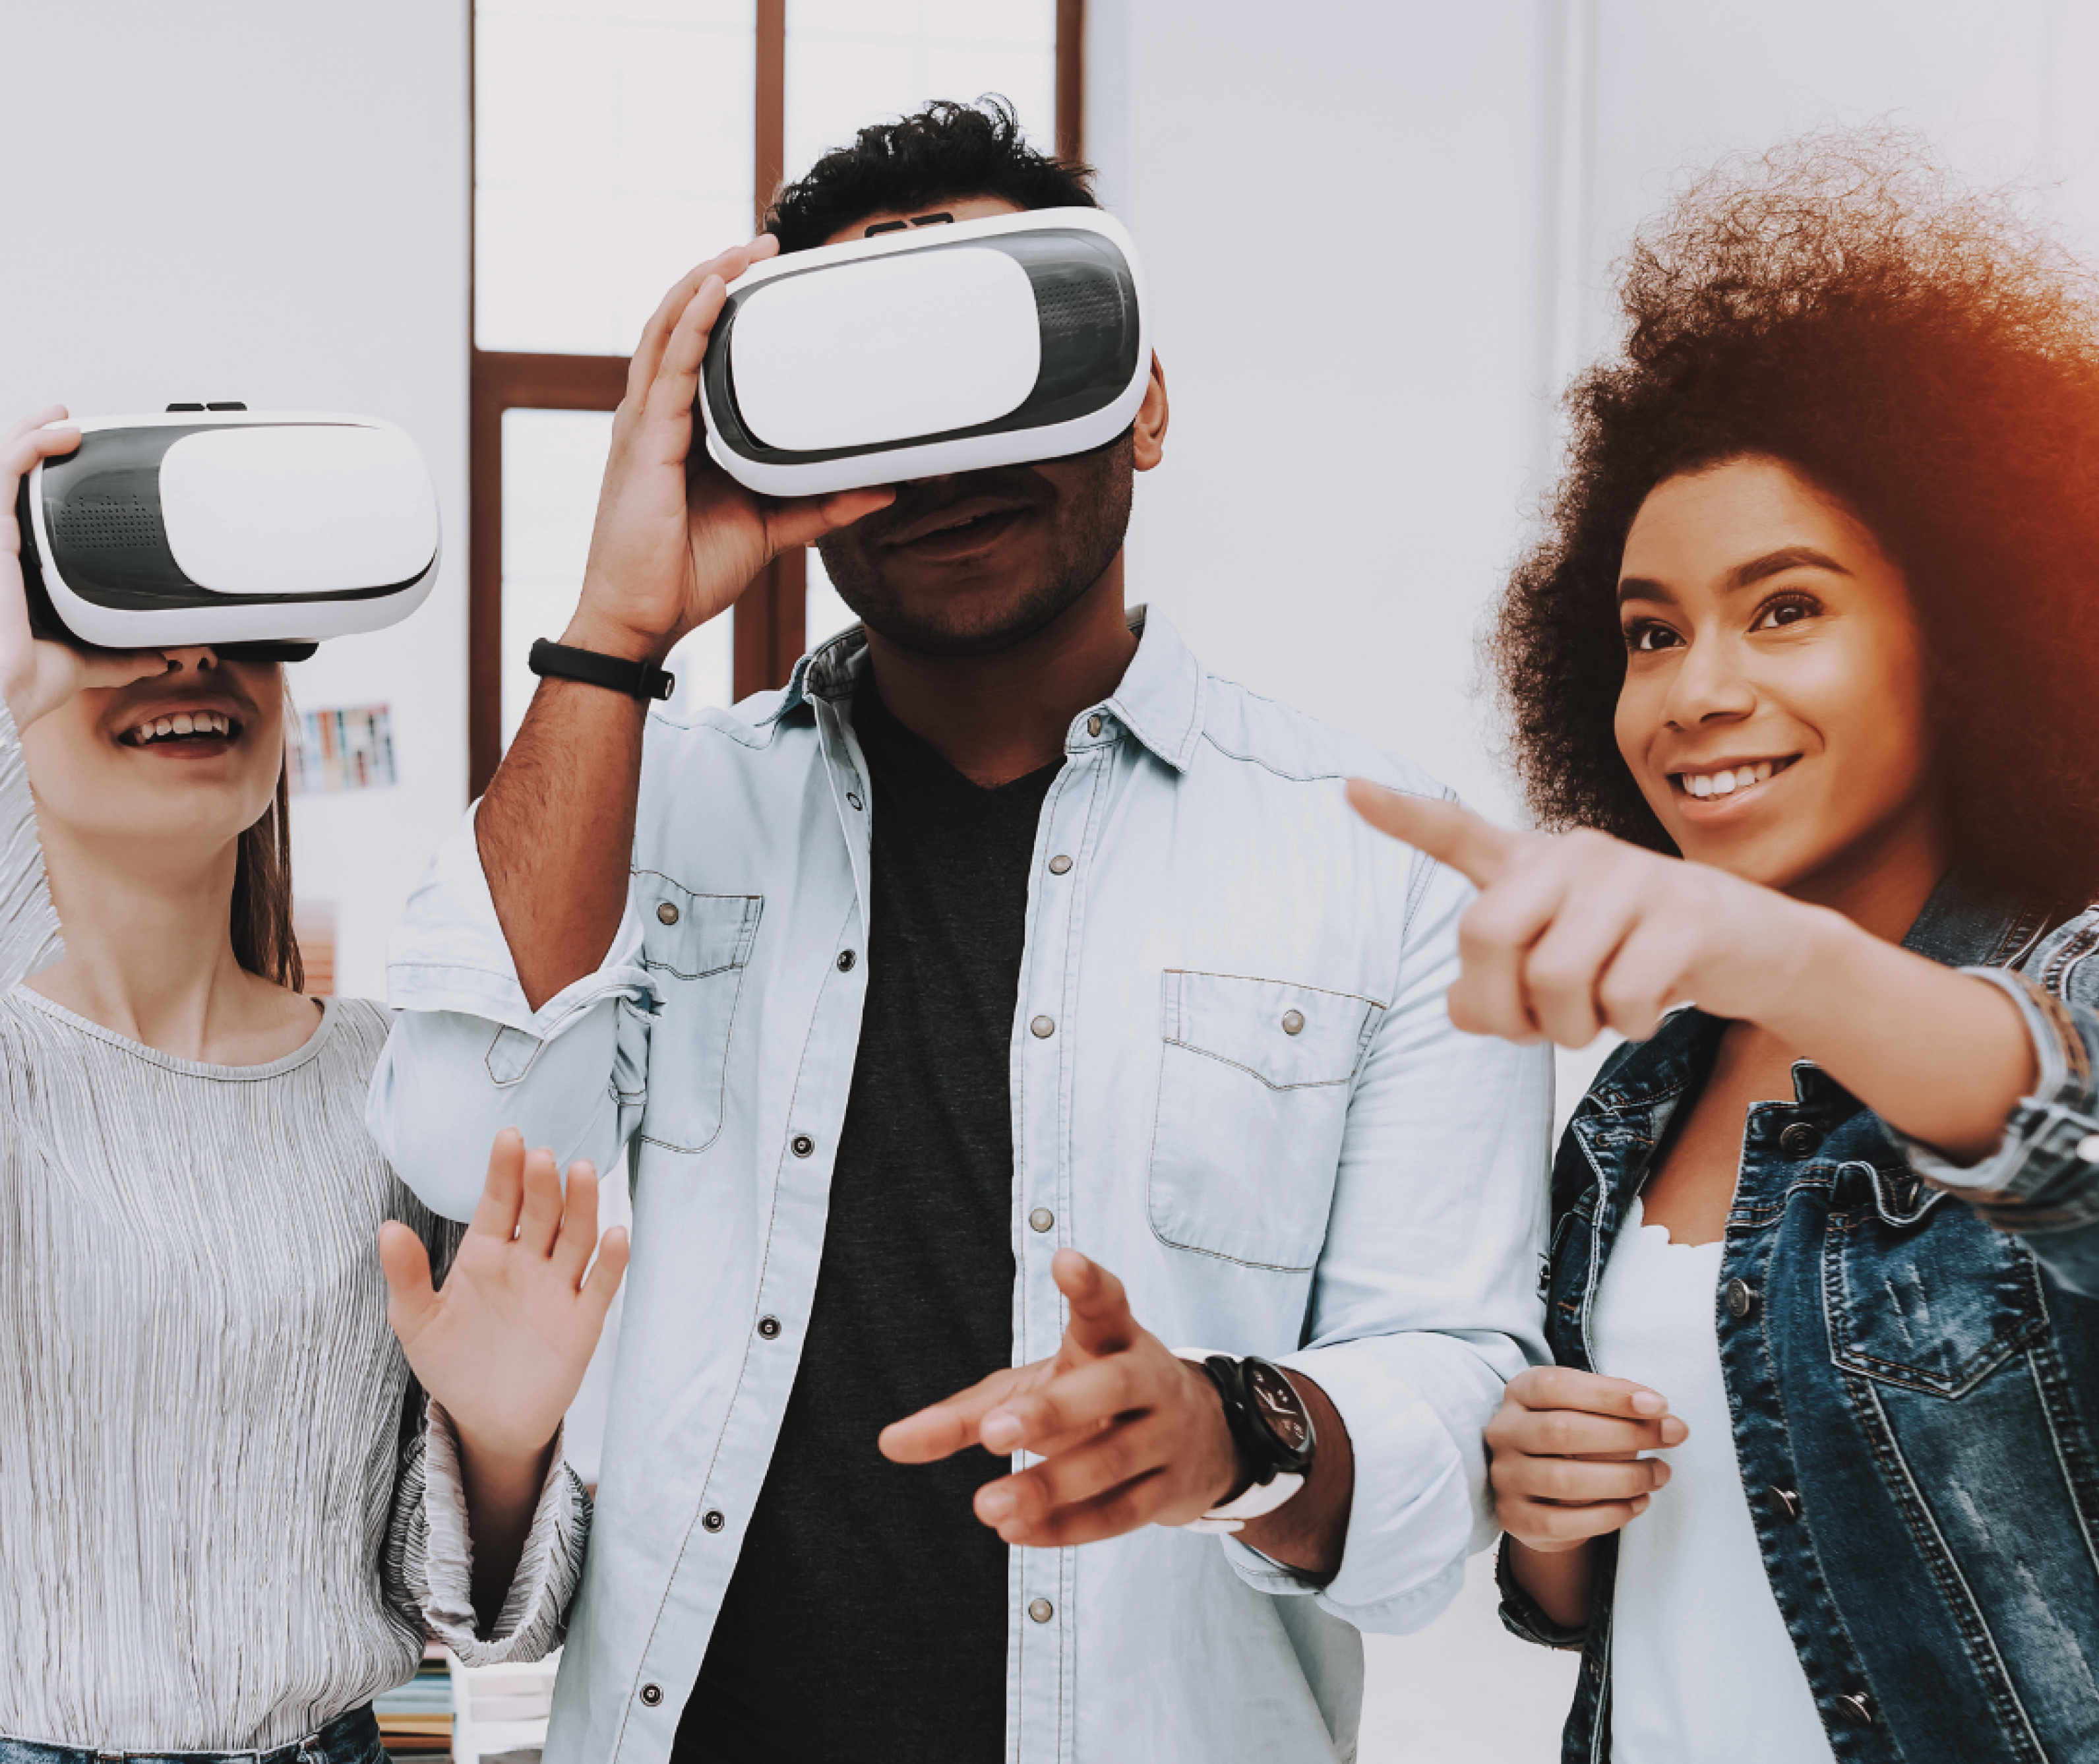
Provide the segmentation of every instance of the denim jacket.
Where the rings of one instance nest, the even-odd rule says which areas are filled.
[[[2059,926],[1992,908],[1951,882],[1938,888],[1905,941],[1912,949],[1996,980],[2019,1003],[2034,1033],[2041,1076],[1989,1159],[1958,1169],[1896,1133],[1807,1060],[1794,1064],[1795,1098],[1750,1108],[1714,1309],[1738,1461],[1770,1582],[1838,1759],[1910,1764],[2099,1760],[2099,907]],[[1688,1009],[1608,1061],[1572,1117],[1555,1164],[1547,1335],[1560,1363],[1591,1371],[1591,1318],[1604,1266],[1631,1199],[1657,1164],[1674,1119],[1709,1075],[1723,1024]],[[1600,1764],[1610,1755],[1611,1611],[1617,1538],[1601,1538],[1595,1603],[1586,1630],[1556,1626],[1516,1585],[1502,1555],[1503,1619],[1519,1636],[1584,1654],[1562,1758]]]

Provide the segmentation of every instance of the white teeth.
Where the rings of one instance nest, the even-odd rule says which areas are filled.
[[[1754,768],[1754,780],[1759,782],[1767,781],[1773,774],[1774,767],[1772,762],[1759,762]]]
[[[171,719],[157,719],[154,724],[154,732],[156,737],[165,737],[173,733],[173,724]]]
[[[1731,771],[1724,771],[1713,776],[1711,784],[1713,794],[1721,795],[1731,794],[1737,788],[1736,774]]]
[[[1777,762],[1765,761],[1702,774],[1683,773],[1678,776],[1686,794],[1701,799],[1716,795],[1727,795],[1769,780],[1780,768]]]
[[[1713,780],[1706,775],[1690,775],[1684,777],[1685,787],[1692,796],[1702,798],[1709,797],[1714,793]]]
[[[179,734],[188,734],[193,732],[195,726],[195,720],[191,715],[178,713],[170,719],[173,732]]]
[[[133,743],[142,746],[172,735],[209,734],[231,736],[231,719],[222,714],[202,710],[191,713],[178,713],[169,718],[149,719],[141,723],[130,732]]]

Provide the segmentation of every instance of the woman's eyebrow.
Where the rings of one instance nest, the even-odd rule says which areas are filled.
[[[1829,556],[1808,546],[1793,546],[1776,550],[1735,567],[1728,574],[1726,587],[1735,591],[1796,567],[1812,567],[1848,577],[1853,574]]]

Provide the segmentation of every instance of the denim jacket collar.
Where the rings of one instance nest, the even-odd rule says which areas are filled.
[[[1139,640],[1138,649],[1115,691],[1098,707],[1112,715],[1148,751],[1177,772],[1185,772],[1193,758],[1202,727],[1204,675],[1197,661],[1167,618],[1141,605],[1129,611],[1129,624]],[[777,722],[801,710],[811,699],[847,700],[869,662],[865,627],[854,624],[799,658],[777,704],[760,719],[761,725]]]

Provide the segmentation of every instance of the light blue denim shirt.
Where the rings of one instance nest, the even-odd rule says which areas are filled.
[[[1544,1355],[1539,1296],[1551,1089],[1547,1054],[1456,1032],[1446,1016],[1463,880],[1362,825],[1342,798],[1348,774],[1442,794],[1410,766],[1205,672],[1164,619],[1137,614],[1141,645],[1117,692],[1076,718],[1040,818],[1012,1042],[1014,1361],[1052,1355],[1066,1321],[1050,1259],[1073,1244],[1122,1277],[1139,1320],[1168,1343],[1264,1354],[1313,1376],[1334,1401],[1354,1443],[1355,1489],[1340,1571],[1316,1592],[1234,1539],[1158,1528],[1073,1549],[1011,1552],[1007,1752],[1013,1761],[1217,1764],[1353,1756],[1362,1678],[1359,1629],[1405,1632],[1430,1621],[1459,1586],[1465,1555],[1491,1541],[1481,1436],[1509,1375]],[[396,1170],[439,1213],[469,1216],[498,1128],[608,1168],[634,1142],[634,1247],[592,1542],[556,1696],[548,1764],[660,1764],[694,1681],[785,1412],[811,1305],[867,980],[866,940],[871,798],[848,713],[866,651],[856,630],[803,659],[787,688],[736,708],[649,719],[629,904],[604,966],[533,1011],[518,986],[467,823],[438,856],[390,950],[394,1035],[375,1079],[369,1120]],[[827,1695],[825,1662],[810,1659],[809,1695]]]

